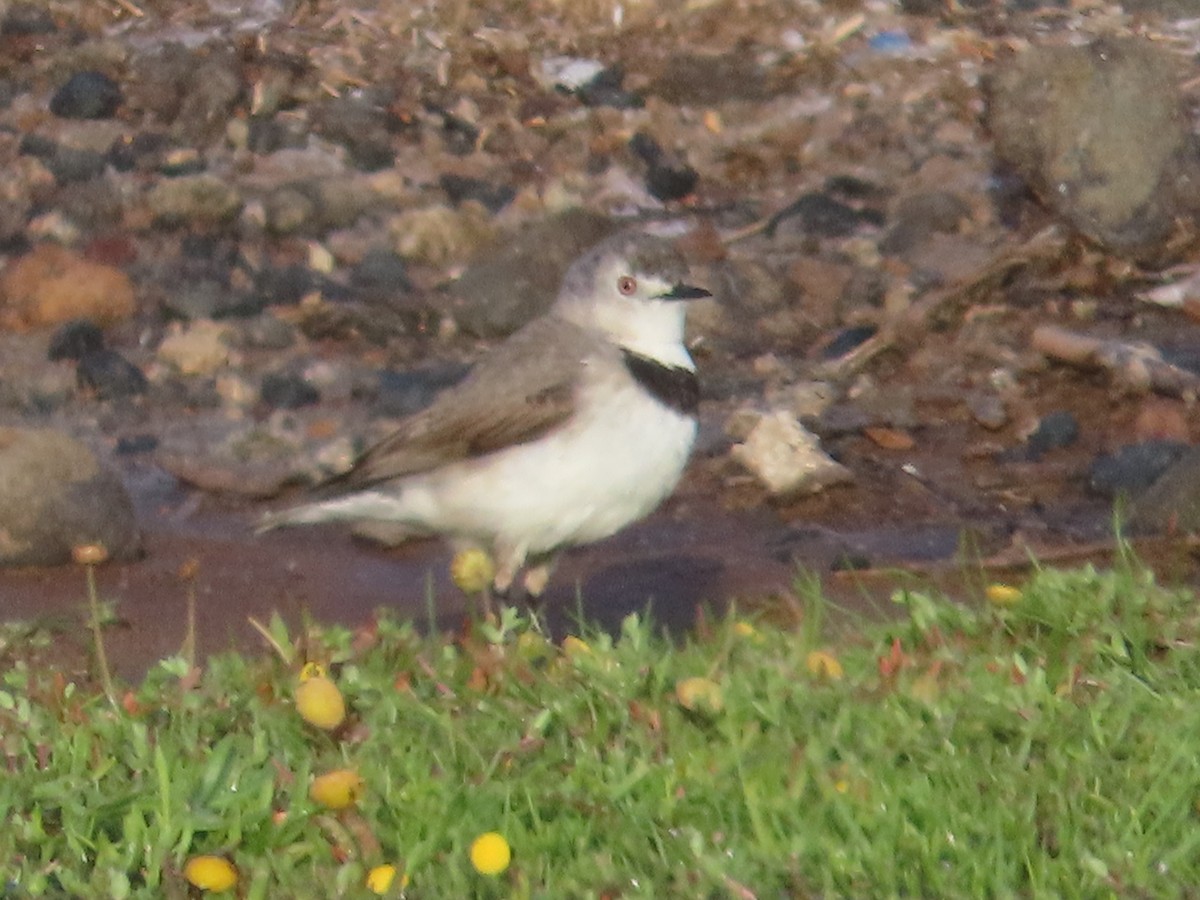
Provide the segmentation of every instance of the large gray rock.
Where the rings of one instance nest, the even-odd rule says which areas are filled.
[[[55,565],[71,562],[72,547],[87,544],[101,544],[113,559],[129,559],[137,556],[141,548],[132,502],[119,477],[102,467],[92,452],[78,441],[51,429],[0,428],[0,566]]]
[[[453,309],[454,319],[464,331],[478,337],[500,337],[511,333],[548,309],[556,295],[566,269],[579,254],[618,230],[619,225],[607,217],[575,208],[562,213],[523,232],[499,249],[473,262],[451,289],[458,301]]]
[[[1154,255],[1171,232],[1176,215],[1194,214],[1200,169],[1189,120],[1176,85],[1174,66],[1166,52],[1141,38],[1104,38],[1086,46],[1034,47],[1001,64],[992,77],[989,116],[998,158],[1013,167],[1049,206],[1083,234],[1110,249],[1137,255]]]

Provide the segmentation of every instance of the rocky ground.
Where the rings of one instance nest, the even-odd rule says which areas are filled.
[[[0,489],[0,616],[25,619],[77,606],[82,576],[63,563],[80,540],[102,539],[116,557],[101,579],[125,624],[113,641],[129,672],[178,645],[184,588],[176,570],[197,558],[206,647],[253,639],[244,617],[273,609],[356,622],[382,604],[452,622],[464,601],[444,586],[445,548],[430,544],[384,552],[332,530],[251,537],[258,513],[331,470],[458,377],[483,348],[546,308],[568,260],[602,236],[635,223],[675,237],[715,296],[693,311],[689,332],[704,381],[701,445],[677,496],[652,520],[566,560],[549,604],[565,616],[580,585],[584,610],[610,623],[653,597],[658,616],[687,622],[698,602],[779,593],[802,565],[846,597],[886,596],[882,568],[961,573],[964,553],[991,579],[1022,565],[1030,549],[1053,560],[1105,556],[1118,497],[1153,562],[1190,575],[1190,532],[1200,521],[1194,405],[1200,374],[1195,57],[1200,26],[1189,3],[771,2],[764,0],[461,2],[78,2],[0,3]]]

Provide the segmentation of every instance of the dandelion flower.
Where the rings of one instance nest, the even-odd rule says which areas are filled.
[[[988,584],[985,590],[985,597],[992,605],[1003,608],[1011,607],[1021,600],[1022,592],[1017,588],[999,583]]]
[[[218,893],[228,891],[237,884],[238,876],[236,868],[225,858],[213,855],[201,855],[190,858],[184,866],[183,874],[186,880],[195,887],[203,891]]]
[[[844,677],[844,670],[839,660],[831,652],[824,650],[816,650],[809,653],[806,658],[806,667],[813,676],[833,681],[839,680]]]
[[[452,560],[450,567],[451,578],[455,585],[466,594],[478,594],[490,587],[495,577],[495,566],[490,554],[479,548],[469,548],[456,553]]]
[[[331,810],[339,810],[347,808],[355,803],[362,791],[363,785],[362,779],[356,771],[349,769],[338,769],[315,778],[310,788],[309,795],[313,801]]]
[[[499,875],[507,869],[511,860],[511,849],[507,840],[500,834],[496,832],[488,832],[478,836],[471,844],[469,854],[472,865],[479,873],[490,876]]]
[[[302,718],[308,723],[325,730],[335,730],[345,719],[345,704],[340,690],[323,672],[318,665],[308,664],[302,672],[300,677],[301,681],[295,692],[296,707]]]
[[[386,894],[391,889],[397,874],[397,867],[388,863],[374,867],[369,871],[366,881],[366,885],[369,890],[378,895]],[[401,889],[407,887],[409,880],[408,874],[403,874],[400,880]]]

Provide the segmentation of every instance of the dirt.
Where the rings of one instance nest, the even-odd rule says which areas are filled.
[[[796,581],[813,575],[847,615],[886,615],[896,586],[931,582],[972,603],[989,580],[1021,580],[1031,553],[1068,563],[1112,560],[1113,499],[1088,490],[1088,469],[1099,454],[1164,434],[1194,444],[1193,397],[1147,395],[1105,372],[1066,367],[1029,348],[1030,333],[1047,323],[1200,358],[1200,327],[1180,310],[1148,306],[1136,294],[1173,276],[1120,257],[1075,234],[995,166],[982,122],[986,65],[1032,40],[1066,41],[1116,28],[1159,36],[1182,57],[1192,38],[1187,22],[1128,18],[1117,6],[1074,10],[955,4],[923,16],[851,2],[786,11],[775,3],[455,5],[448,11],[387,2],[357,11],[344,3],[256,4],[238,18],[206,4],[51,4],[59,32],[6,37],[4,63],[17,97],[4,120],[14,134],[71,135],[43,110],[55,85],[84,64],[110,69],[128,97],[117,122],[133,135],[167,126],[184,162],[197,154],[226,178],[220,223],[186,207],[160,222],[145,198],[169,179],[153,168],[104,177],[121,185],[111,213],[81,211],[82,188],[32,175],[9,198],[20,226],[2,241],[7,266],[40,240],[64,240],[133,275],[138,311],[106,332],[109,344],[149,374],[147,397],[122,402],[62,389],[64,362],[44,363],[49,328],[7,336],[25,354],[4,395],[54,394],[54,402],[9,402],[0,420],[58,425],[102,449],[131,487],[146,541],[142,559],[99,568],[100,593],[116,610],[105,640],[118,673],[132,679],[183,641],[186,587],[179,568],[195,559],[201,652],[262,646],[248,617],[360,624],[382,607],[430,627],[457,628],[470,609],[448,578],[449,550],[436,540],[385,550],[333,528],[252,534],[266,501],[185,485],[166,458],[180,446],[237,481],[229,436],[262,432],[290,444],[301,470],[334,436],[371,432],[371,409],[358,390],[364,372],[470,362],[486,344],[461,331],[452,284],[479,252],[550,216],[564,196],[597,211],[640,209],[634,220],[684,223],[690,259],[718,290],[718,305],[694,317],[692,343],[705,383],[700,446],[679,490],[656,514],[611,539],[566,553],[541,607],[556,634],[585,619],[613,630],[627,613],[645,610],[677,634],[732,602],[786,620],[803,614]],[[231,296],[274,264],[311,264],[351,299],[304,304],[274,299],[239,322],[271,319],[303,334],[291,347],[239,348],[222,372],[175,373],[154,356],[188,284],[208,278]],[[821,379],[855,424],[842,428],[828,410],[804,418],[855,480],[803,498],[773,498],[729,457],[731,422],[748,409],[790,408],[781,396]],[[388,200],[338,224],[309,181],[286,197],[274,191],[292,175],[229,145],[275,91],[286,98],[272,124],[320,123],[322,139],[338,144],[336,176]],[[0,617],[52,638],[18,652],[84,674],[90,665],[82,570],[0,570]],[[240,86],[211,97],[191,84],[180,120],[161,120],[180,101],[138,81],[147,51],[173,40],[235,50]],[[384,317],[352,292],[378,237],[432,209],[454,234],[397,238],[410,287]],[[539,61],[560,54],[625,67],[623,88],[642,97],[640,112],[593,105],[535,83]],[[326,366],[325,396],[312,408],[276,410],[254,396],[265,372]],[[448,207],[437,176],[450,172],[514,190],[516,199],[499,214]],[[1165,538],[1137,544],[1166,578],[1197,580],[1189,543]],[[1065,446],[1030,455],[1028,438],[1051,412],[1074,416],[1079,436]],[[384,113],[333,125],[325,102],[370,92],[387,97]],[[652,131],[666,170],[629,150],[638,129]],[[871,355],[825,352],[864,325]],[[288,200],[299,231],[261,228]],[[1200,253],[1176,243],[1170,262],[1189,272]],[[143,451],[116,453],[119,441],[143,435],[160,443]],[[681,198],[650,195],[689,182],[694,166],[699,185]],[[805,223],[775,214],[807,195]],[[982,397],[1001,413],[986,423],[969,401]],[[383,178],[363,174],[393,152]],[[226,58],[215,51],[200,61],[220,70]],[[77,46],[63,35],[71,27],[90,38]],[[43,214],[62,211],[78,234]],[[399,64],[386,49],[411,48]]]

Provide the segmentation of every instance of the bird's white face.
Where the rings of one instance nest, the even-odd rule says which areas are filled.
[[[657,274],[633,271],[628,262],[618,258],[603,261],[595,270],[587,296],[572,294],[561,297],[559,312],[578,324],[599,330],[620,347],[670,365],[694,368],[693,363],[683,344],[687,299],[671,295],[680,285]]]

